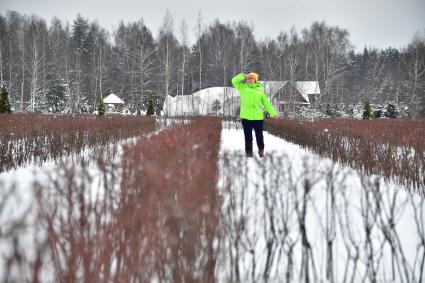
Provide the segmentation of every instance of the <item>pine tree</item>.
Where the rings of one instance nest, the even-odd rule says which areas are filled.
[[[212,110],[215,115],[219,114],[218,113],[221,109],[221,104],[219,100],[217,99],[213,101],[212,106]]]
[[[366,100],[364,103],[363,119],[370,119],[371,117],[371,108],[369,100]]]
[[[105,106],[103,101],[100,97],[99,99],[98,106],[98,116],[104,116],[105,112]]]
[[[11,113],[11,108],[8,96],[8,93],[6,88],[3,83],[0,97],[0,113]]]
[[[79,14],[78,14],[76,19],[73,22],[72,33],[72,37],[76,44],[79,50],[83,52],[89,52],[88,47],[90,47],[90,42],[91,38],[89,36],[89,25],[88,20],[84,18]]]
[[[396,107],[394,104],[389,103],[386,108],[385,115],[388,118],[397,118],[398,114],[398,110],[397,112]]]
[[[87,96],[81,94],[79,104],[77,106],[77,111],[79,111],[79,113],[88,113],[92,107],[91,107]]]
[[[50,72],[47,75],[46,80],[47,78],[47,88],[45,96],[45,107],[47,108],[48,112],[55,113],[61,112],[65,109],[67,101],[66,100],[66,86],[62,77],[58,74],[53,65]]]
[[[153,101],[151,96],[150,95],[148,102],[147,110],[146,115],[150,115],[148,116],[154,115],[155,111],[153,104]]]

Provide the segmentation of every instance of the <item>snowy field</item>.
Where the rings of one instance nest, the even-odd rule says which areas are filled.
[[[326,158],[321,158],[309,151],[265,132],[265,157],[260,159],[255,149],[254,158],[245,158],[243,132],[237,124],[225,123],[221,132],[220,169],[219,189],[223,200],[221,216],[223,236],[217,270],[218,282],[293,282],[371,282],[420,282],[420,275],[423,271],[424,249],[423,245],[425,220],[424,202],[421,197],[396,184],[386,181],[380,176],[365,176],[354,170],[337,164]]]

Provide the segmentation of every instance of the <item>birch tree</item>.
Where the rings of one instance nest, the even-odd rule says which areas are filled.
[[[8,37],[6,19],[1,14],[0,17],[0,84],[3,84],[4,82],[4,78],[3,74],[4,70],[3,70],[5,65],[4,62],[4,58],[5,50],[6,40],[11,40],[6,38]]]
[[[298,73],[300,65],[299,44],[299,39],[294,27],[290,30],[290,42],[286,54],[287,60],[288,78],[289,82],[292,87],[290,88],[288,104],[290,105],[290,110],[295,111],[295,102],[297,94],[294,90],[295,90],[297,82],[299,76]]]
[[[238,69],[243,72],[251,71],[253,69],[259,72],[259,53],[257,45],[253,36],[253,27],[249,27],[246,23],[240,23],[236,25],[235,30],[237,46],[237,50],[239,53],[238,59],[239,67]]]
[[[180,94],[181,96],[185,95],[185,88],[187,77],[187,71],[188,59],[190,51],[188,47],[188,37],[187,39],[188,28],[185,20],[183,19],[180,26],[181,51],[181,66],[179,74],[180,78],[180,84],[179,82],[180,88]],[[182,109],[183,105],[180,105],[180,113],[183,113]],[[181,102],[183,102],[183,99],[181,99]]]
[[[30,20],[28,28],[28,39],[30,59],[29,67],[31,74],[31,80],[30,101],[29,110],[33,112],[36,110],[41,111],[43,107],[42,105],[43,101],[44,89],[45,85],[44,85],[42,80],[44,75],[43,72],[44,59],[43,44],[43,40],[46,27],[43,21],[34,16]]]
[[[201,11],[200,9],[198,13],[197,24],[197,37],[199,41],[198,47],[197,49],[199,56],[199,69],[198,67],[199,75],[199,80],[198,89],[201,90],[202,88],[202,81],[203,61],[203,46],[202,42],[203,36],[202,15]]]
[[[264,80],[278,80],[278,75],[277,70],[279,69],[277,64],[278,60],[279,52],[276,40],[267,37],[264,41],[259,44],[259,48],[261,56],[261,61],[263,65],[262,68],[264,75]]]
[[[173,33],[173,19],[168,9],[163,19],[163,23],[160,29],[158,39],[157,54],[159,61],[159,78],[158,91],[155,108],[159,111],[158,107],[165,99],[168,95],[176,94],[177,79],[178,71],[178,60],[177,62],[179,46],[178,42]]]
[[[93,109],[96,109],[99,99],[103,99],[104,90],[103,85],[106,78],[106,68],[105,63],[108,50],[108,35],[107,31],[100,27],[95,23],[91,25],[91,32],[93,36],[93,49],[91,53],[91,77],[90,75],[91,86],[90,93],[93,94],[90,99]]]
[[[139,22],[126,25],[126,27],[122,22],[116,35],[116,45],[121,66],[126,77],[123,88],[124,92],[128,93],[132,110],[139,111],[142,106],[142,101],[145,106],[148,101],[148,97],[153,93],[156,82],[155,77],[158,71],[157,65],[156,48],[152,34],[142,20],[137,21]]]
[[[408,94],[408,102],[410,110],[410,114],[412,118],[417,118],[421,112],[424,114],[425,98],[425,31],[424,33],[416,35],[411,43],[407,46],[405,57],[403,61],[405,77],[404,86]]]
[[[222,24],[217,20],[209,27],[206,38],[206,44],[208,47],[206,50],[205,62],[206,71],[209,75],[204,81],[207,86],[226,86],[228,79],[233,73],[230,67],[231,66],[232,58],[231,48],[229,48],[235,40],[235,36],[234,32],[230,26]],[[237,48],[235,51],[239,51]]]
[[[349,32],[336,26],[332,27],[327,26],[324,22],[315,22],[308,31],[305,32],[306,40],[310,41],[310,45],[313,49],[311,53],[312,55],[311,62],[315,80],[320,82],[321,86],[321,90],[320,94],[317,98],[317,103],[320,104],[325,97],[328,102],[334,101],[334,93],[332,88],[337,80],[342,79],[345,69],[346,56],[352,47],[349,38]]]

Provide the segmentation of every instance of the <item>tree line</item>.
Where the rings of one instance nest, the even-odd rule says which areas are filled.
[[[149,98],[153,100],[156,111],[160,113],[164,99],[168,95],[186,95],[211,86],[231,86],[231,79],[236,73],[255,71],[260,74],[260,80],[319,81],[321,92],[312,105],[323,110],[324,105],[354,104],[364,102],[405,104],[409,109],[409,114],[412,118],[425,116],[425,30],[416,34],[408,45],[399,49],[389,47],[385,49],[366,47],[360,52],[355,50],[347,30],[318,21],[299,31],[294,28],[282,32],[275,38],[255,39],[253,33],[254,27],[243,21],[224,23],[217,19],[208,25],[204,23],[200,11],[194,29],[195,43],[190,43],[188,39],[189,29],[184,19],[176,29],[173,17],[167,9],[156,37],[142,20],[127,23],[121,22],[112,34],[95,22],[78,14],[71,24],[56,17],[49,22],[35,15],[22,15],[15,11],[9,11],[4,15],[0,15],[0,80],[7,88],[14,111],[24,111],[58,113],[86,113],[97,109],[98,100],[113,91],[125,101],[130,111],[135,112],[147,109]]]

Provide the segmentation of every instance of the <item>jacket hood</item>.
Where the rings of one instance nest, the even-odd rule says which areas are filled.
[[[260,83],[256,82],[257,83],[250,84],[246,84],[247,86],[251,88],[259,87],[262,85]]]

